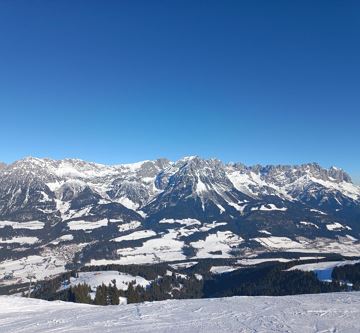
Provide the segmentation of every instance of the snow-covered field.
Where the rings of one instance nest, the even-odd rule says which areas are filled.
[[[222,258],[231,257],[230,252],[233,247],[235,247],[243,241],[243,239],[229,231],[219,231],[215,234],[211,234],[207,236],[205,240],[201,240],[191,243],[192,247],[198,250],[197,251],[196,258],[206,258],[211,257],[215,258],[218,257]],[[216,254],[217,251],[220,254]]]
[[[23,237],[19,236],[21,237],[13,237],[5,240],[3,239],[1,240],[0,238],[0,243],[3,244],[9,244],[13,243],[20,244],[33,244],[39,241],[37,237]]]
[[[75,254],[88,244],[86,243],[62,245],[55,248],[44,248],[40,255],[32,255],[24,257],[20,259],[11,259],[0,262],[0,285],[11,285],[11,284],[28,282],[27,276],[32,275],[35,280],[42,280],[49,277],[53,277],[66,271],[65,265],[73,258]],[[12,275],[12,279],[4,280],[4,276]],[[68,236],[64,235],[65,240],[70,238]]]
[[[285,250],[292,249],[301,248],[302,246],[301,244],[286,237],[279,237],[272,236],[268,237],[265,237],[253,238],[262,245],[269,248],[280,249],[287,249]]]
[[[337,253],[346,256],[360,256],[360,245],[357,239],[348,235],[346,237],[338,236],[336,240],[328,238],[318,238],[312,239],[301,237],[297,237],[295,241],[287,237],[270,236],[268,237],[258,237],[253,239],[266,248],[270,250],[280,250],[288,252],[313,253]]]
[[[133,276],[129,274],[123,273],[116,271],[95,271],[93,272],[79,272],[77,278],[71,276],[70,282],[71,286],[85,283],[89,285],[93,291],[94,290],[103,283],[106,285],[112,284],[112,281],[115,280],[117,288],[123,290],[127,290],[129,283],[134,281],[135,285],[139,285],[143,287],[147,286],[151,283],[142,277],[138,276]]]
[[[68,222],[68,227],[69,225],[70,230],[90,230],[100,228],[108,225],[108,219],[104,219],[102,220],[93,222],[78,220]]]
[[[243,259],[237,260],[237,263],[243,266],[249,266],[256,265],[267,262],[288,262],[293,260],[295,259],[276,258],[251,258],[247,259]],[[311,259],[313,257],[307,257]]]
[[[150,230],[143,230],[139,231],[136,231],[128,235],[118,237],[112,240],[113,241],[117,242],[128,241],[136,240],[145,238],[149,238],[153,236],[156,236],[156,234],[154,231]]]
[[[360,263],[360,260],[347,260],[345,261],[329,261],[316,263],[306,264],[297,265],[290,268],[289,271],[295,270],[308,271],[313,271],[317,276],[319,280],[324,281],[331,282],[332,280],[332,272],[335,267],[337,267],[347,265],[353,265],[359,263]]]
[[[103,307],[61,302],[50,302],[39,300],[5,296],[0,296],[0,331],[8,333],[24,332],[28,333],[65,332],[77,333],[82,332],[207,332],[256,332],[260,333],[283,332],[331,332],[354,333],[360,331],[360,292],[340,293],[275,297],[237,297],[213,299],[183,300],[172,300],[160,302],[128,305]]]
[[[231,272],[236,270],[241,269],[241,267],[227,266],[213,266],[210,268],[210,272],[213,274],[221,274]]]
[[[20,222],[6,221],[0,221],[0,228],[4,228],[6,226],[10,226],[14,229],[21,229],[38,230],[43,228],[45,224],[43,222],[37,221]]]

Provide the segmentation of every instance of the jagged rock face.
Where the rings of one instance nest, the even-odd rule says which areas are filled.
[[[65,238],[65,243],[76,247],[85,244],[75,258],[68,259],[81,264],[95,258],[142,258],[149,261],[149,250],[159,260],[159,252],[179,253],[179,258],[186,253],[210,257],[220,252],[222,256],[230,256],[234,252],[260,248],[285,250],[269,243],[278,241],[278,237],[285,237],[291,240],[302,239],[331,239],[335,241],[347,238],[353,247],[359,237],[360,227],[360,189],[343,170],[335,168],[325,169],[314,163],[295,166],[246,166],[242,164],[225,164],[218,160],[187,157],[175,162],[162,159],[131,164],[109,166],[70,159],[59,160],[28,158],[0,168],[0,233],[5,238],[0,245],[0,257],[19,256],[53,247]],[[215,249],[206,253],[200,248],[207,244]],[[15,237],[25,237],[20,246]],[[158,240],[160,245],[151,243],[151,236]],[[319,244],[328,244],[326,240]]]
[[[251,200],[251,198],[237,190],[226,174],[226,167],[220,160],[204,160],[197,157],[186,158],[175,163],[169,168],[162,172],[156,179],[158,186],[162,191],[150,204],[144,207],[144,211],[150,214],[156,214],[157,216],[163,212],[167,218],[175,217],[180,218],[208,218],[217,219],[225,217],[225,206],[229,206],[230,210],[234,209],[231,204],[237,205],[239,201],[246,200]]]
[[[325,169],[316,163],[311,163],[298,166],[271,166],[273,165],[258,168],[259,173],[261,173],[267,179],[276,183],[280,186],[288,182],[293,182],[298,179],[305,176],[313,177],[314,178],[325,181],[330,181],[338,183],[345,181],[346,182],[351,182],[350,176],[346,174],[343,170],[332,167],[329,169]]]
[[[101,202],[116,202],[134,210],[144,209],[153,212],[169,205],[174,207],[183,200],[193,199],[200,203],[202,211],[209,202],[218,205],[237,204],[240,200],[261,199],[268,196],[276,196],[284,200],[295,200],[320,207],[325,204],[342,209],[343,207],[358,203],[360,196],[360,188],[351,183],[351,179],[343,170],[335,168],[324,169],[315,163],[296,166],[258,166],[248,167],[242,164],[234,164],[226,165],[217,160],[205,160],[198,157],[190,157],[174,162],[162,159],[125,165],[108,166],[76,160],[64,160],[58,161],[47,159],[27,158],[2,168],[0,172],[0,213],[2,218],[25,209],[55,214],[59,213],[58,206],[70,202],[70,209],[76,209]]]
[[[334,167],[327,169],[322,168],[316,163],[295,166],[266,166],[264,167],[259,165],[251,167],[236,164],[228,167],[229,175],[234,175],[233,180],[245,191],[249,190],[255,197],[265,193],[289,199],[291,198],[307,202],[309,197],[318,197],[320,201],[325,193],[331,196],[340,196],[344,195],[344,200],[359,200],[359,191],[358,187],[352,184],[351,177],[342,170]]]
[[[165,159],[160,159],[155,161],[147,161],[130,165],[120,166],[121,173],[113,180],[107,193],[110,199],[124,204],[129,208],[139,208],[143,206],[153,198],[158,191],[155,180],[160,173],[171,165],[171,162]]]
[[[39,219],[48,219],[47,212],[50,210],[54,211],[55,206],[51,199],[55,196],[47,187],[45,182],[55,180],[54,176],[48,172],[48,169],[44,167],[45,163],[43,161],[35,159],[26,159],[5,167],[0,170],[0,214],[2,219],[7,218],[18,220]]]
[[[132,209],[142,209],[154,201],[169,200],[169,204],[173,204],[185,198],[199,198],[203,203],[211,201],[217,204],[224,201],[237,202],[247,196],[259,199],[270,195],[289,200],[297,200],[306,203],[316,199],[318,203],[334,200],[339,206],[344,205],[347,201],[358,202],[360,197],[360,188],[351,183],[351,179],[343,170],[335,168],[324,169],[315,163],[296,166],[258,166],[248,167],[242,164],[226,165],[217,160],[205,160],[198,157],[191,157],[180,160],[174,163],[164,159],[126,165],[108,166],[76,160],[64,160],[58,161],[47,159],[26,158],[4,167],[0,170],[0,211],[2,215],[26,207],[41,206],[53,206],[56,200],[63,202],[82,201],[82,205],[96,204],[101,200],[108,202],[120,202]]]

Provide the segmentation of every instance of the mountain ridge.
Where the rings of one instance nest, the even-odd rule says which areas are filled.
[[[0,161],[0,166],[9,166],[22,161],[48,161],[52,162],[71,161],[76,162],[110,167],[127,166],[139,165],[147,162],[162,161],[160,160],[168,161],[174,163],[177,161],[188,161],[192,159],[211,160],[215,160],[222,161],[219,159],[214,157],[210,158],[205,158],[199,155],[191,155],[185,156],[177,160],[173,161],[165,157],[160,157],[153,160],[144,160],[132,162],[120,163],[110,163],[92,162],[85,159],[77,158],[63,158],[59,159],[48,157],[37,157],[29,155],[7,163]],[[331,169],[340,171],[345,172],[350,179],[352,179],[350,175],[344,171],[344,169],[335,165],[331,165],[330,167],[325,167],[315,161],[309,162],[290,164],[281,164],[277,163],[271,164],[263,164],[257,163],[248,165],[244,163],[237,161],[231,161],[227,162],[222,162],[223,164],[231,166],[232,165],[237,165],[242,166],[248,168],[258,168],[281,167],[286,168],[291,167],[295,167],[316,166],[322,169],[327,170],[331,170]]]
[[[360,187],[353,184],[351,178],[344,170],[334,167],[326,169],[315,163],[290,166],[259,165],[247,166],[241,163],[224,163],[217,159],[204,159],[197,156],[190,156],[174,161],[163,159],[111,166],[74,159],[53,160],[29,157],[15,162],[0,169],[0,261],[9,260],[18,263],[32,258],[41,268],[47,258],[56,258],[52,263],[54,269],[111,262],[125,264],[148,263],[204,258],[225,258],[249,256],[267,252],[337,253],[345,255],[360,255]]]

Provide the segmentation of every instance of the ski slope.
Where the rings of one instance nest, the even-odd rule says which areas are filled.
[[[184,300],[174,300],[130,305],[101,307],[97,306],[59,302],[53,302],[9,296],[0,296],[0,332],[19,333],[67,332],[71,333],[90,332],[200,332],[256,332],[260,333],[281,332],[340,332],[345,333],[360,332],[360,291],[350,293],[340,293],[275,297],[236,297],[212,299]]]

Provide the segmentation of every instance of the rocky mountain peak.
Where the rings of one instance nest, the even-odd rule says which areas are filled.
[[[334,167],[326,169],[315,163],[299,165],[261,165],[249,166],[239,163],[225,164],[219,160],[191,156],[172,162],[166,159],[110,166],[73,159],[58,160],[31,158],[26,158],[0,169],[0,229],[5,240],[0,239],[0,247],[5,250],[3,259],[15,255],[19,258],[28,256],[30,252],[40,256],[45,251],[56,250],[56,255],[63,251],[63,245],[73,252],[63,260],[67,263],[87,263],[93,260],[113,260],[127,264],[137,260],[148,262],[163,260],[182,260],[187,257],[204,258],[230,257],[244,251],[284,250],[286,246],[308,252],[315,251],[314,244],[324,250],[324,238],[336,243],[341,236],[346,241],[337,248],[343,249],[348,246],[352,252],[360,236],[359,216],[360,198],[360,188],[351,183],[350,177],[342,170]]]

